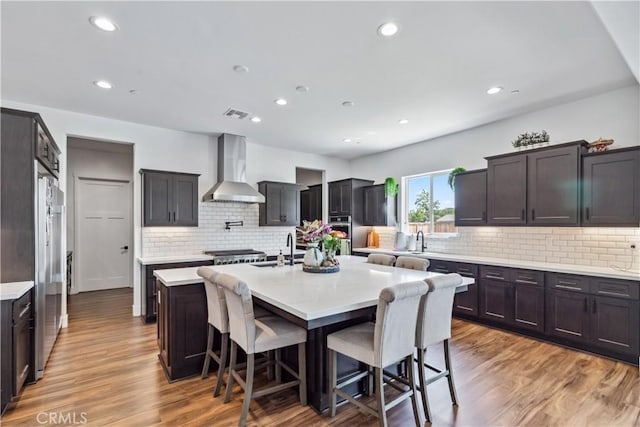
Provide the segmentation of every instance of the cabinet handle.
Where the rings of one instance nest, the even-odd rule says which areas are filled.
[[[521,211],[521,220],[524,221],[525,219],[525,211],[524,207]]]
[[[588,221],[590,218],[590,210],[588,206],[585,210],[586,212],[586,220]]]
[[[503,280],[504,280],[504,277],[500,276],[496,276],[489,274],[488,275],[487,273],[486,278],[490,279]]]
[[[597,303],[595,299],[594,298],[592,305],[592,313],[595,314],[597,313],[597,305],[596,305]]]
[[[25,307],[20,313],[18,317],[21,318],[22,318],[25,313],[30,309],[31,303],[28,303]]]
[[[562,284],[557,284],[555,287],[557,288],[571,290],[579,291],[582,290],[580,287],[571,286],[561,285]]]
[[[538,284],[538,282],[534,280],[516,279],[515,283],[532,284]]]
[[[485,221],[486,219],[486,211],[483,211],[482,214],[482,221]]]
[[[532,209],[532,220],[535,221],[535,209]]]

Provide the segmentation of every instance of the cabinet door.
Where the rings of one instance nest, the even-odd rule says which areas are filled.
[[[483,171],[471,172],[457,175],[455,179],[455,226],[473,226],[486,224],[487,188],[487,170],[481,170]]]
[[[310,218],[312,221],[317,219],[322,220],[322,186],[318,185],[310,188],[309,191]]]
[[[640,222],[640,149],[620,152],[601,153],[583,158],[583,209],[582,225],[633,226],[637,227]]]
[[[282,197],[283,187],[281,184],[273,183],[267,183],[265,190],[265,202],[264,207],[266,216],[264,225],[282,225]]]
[[[540,151],[527,155],[527,196],[528,216],[527,221],[529,225],[579,225],[579,146],[572,146]]]
[[[488,160],[487,181],[487,197],[488,225],[521,225],[526,224],[526,155],[514,155],[495,159]]]
[[[589,315],[588,310],[589,296],[581,293],[548,289],[546,293],[545,316],[546,334],[582,343],[586,343],[589,339]]]
[[[169,336],[168,313],[169,306],[168,295],[168,288],[163,285],[156,279],[157,293],[157,339],[161,358],[162,358],[167,367],[171,367],[171,360],[169,356]]]
[[[478,273],[478,266],[470,264],[454,263],[450,263],[450,269],[452,273],[457,273],[464,277],[468,277],[476,279],[476,283],[469,286],[467,291],[455,294],[453,312],[457,314],[461,314],[474,317],[478,315],[478,285],[477,281]]]
[[[384,206],[380,206],[384,203],[379,196],[378,186],[370,186],[364,188],[363,192],[364,198],[364,225],[371,226],[381,225],[381,221],[384,216]]]
[[[194,175],[181,175],[177,174],[173,176],[173,201],[174,205],[173,209],[174,213],[173,220],[174,225],[181,226],[198,226],[198,176]]]
[[[513,285],[514,295],[514,313],[513,324],[518,327],[540,332],[544,332],[544,318],[545,314],[544,307],[545,294],[543,286],[533,286],[516,283]]]
[[[479,283],[480,296],[479,300],[480,304],[480,309],[479,316],[483,318],[502,323],[512,323],[511,320],[513,317],[513,301],[510,290],[512,286],[511,283],[484,279],[481,279]]]
[[[304,190],[300,192],[300,220],[301,218],[300,225],[302,225],[302,220],[312,221],[316,218],[311,218],[311,190]]]
[[[639,335],[638,331],[640,326],[639,313],[640,308],[637,301],[633,301],[607,297],[591,296],[591,341],[594,345],[620,353],[638,356],[639,348]]]
[[[173,215],[174,205],[172,196],[174,191],[172,174],[160,172],[144,172],[143,176],[144,194],[144,211],[143,216],[144,226],[160,226],[173,225]]]
[[[287,226],[297,226],[300,220],[300,189],[295,185],[289,185],[283,184],[281,187],[281,195],[280,208],[281,212],[280,225]]]
[[[329,215],[340,215],[341,203],[341,193],[340,195],[341,190],[340,183],[331,183],[328,185],[329,197]]]
[[[340,197],[339,198],[340,204],[339,215],[351,215],[352,190],[352,185],[350,181],[345,181],[340,183],[339,190]]]
[[[30,311],[28,308],[24,318],[16,319],[16,323],[14,326],[13,338],[14,342],[14,370],[15,379],[13,392],[14,396],[18,394],[25,382],[29,373],[30,366],[31,350],[30,340],[31,335],[30,322]]]

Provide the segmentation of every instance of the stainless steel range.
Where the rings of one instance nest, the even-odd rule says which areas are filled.
[[[251,249],[241,249],[239,250],[219,250],[205,251],[204,253],[213,257],[213,261],[214,265],[219,265],[243,263],[251,263],[265,261],[267,260],[267,254],[264,252]]]

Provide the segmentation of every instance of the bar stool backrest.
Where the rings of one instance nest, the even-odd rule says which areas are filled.
[[[390,266],[393,266],[396,260],[396,257],[392,255],[380,254],[369,254],[367,259],[367,263],[374,264]]]
[[[431,345],[441,342],[451,337],[451,322],[454,296],[456,287],[462,283],[462,278],[459,274],[453,273],[424,279],[430,289],[421,302],[419,310],[419,315],[416,339],[416,347],[424,349]]]
[[[229,321],[227,307],[225,299],[224,291],[215,284],[215,277],[220,273],[218,273],[209,267],[201,267],[197,269],[197,274],[204,279],[204,283],[207,300],[208,319],[208,323],[214,326],[221,333],[229,333]]]
[[[421,281],[403,283],[390,287],[384,288],[380,293],[378,301],[374,337],[374,360],[377,366],[383,367],[395,362],[412,354],[415,346],[415,334],[420,302],[428,291],[426,283]]]
[[[403,268],[416,270],[423,271],[427,271],[430,264],[430,262],[428,259],[415,257],[403,256],[399,256],[396,261],[395,266],[399,268]]]
[[[215,276],[215,283],[223,289],[225,296],[229,318],[230,338],[240,346],[246,353],[251,354],[255,353],[255,321],[251,293],[246,283],[231,275],[222,273]]]

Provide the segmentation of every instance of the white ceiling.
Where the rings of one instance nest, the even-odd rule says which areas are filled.
[[[214,134],[228,132],[246,135],[250,141],[273,146],[350,158],[428,139],[553,104],[632,84],[636,81],[589,2],[164,2],[2,2],[2,98],[175,129]],[[88,19],[92,15],[106,15],[116,22],[120,31],[106,34],[90,25]],[[222,117],[228,106],[262,117],[261,124]],[[396,36],[385,40],[376,34],[376,28],[385,21],[395,21],[401,29]],[[116,86],[111,91],[99,90],[91,82],[105,78]],[[231,69],[236,63],[248,66],[251,72],[240,75]],[[506,90],[490,97],[485,89],[499,84]],[[272,101],[279,96],[290,100],[286,107],[277,107]],[[309,93],[296,93],[296,85],[309,85]],[[342,142],[345,137],[361,138],[361,144]],[[344,100],[356,102],[354,108],[341,107]],[[410,123],[397,125],[403,117]]]

